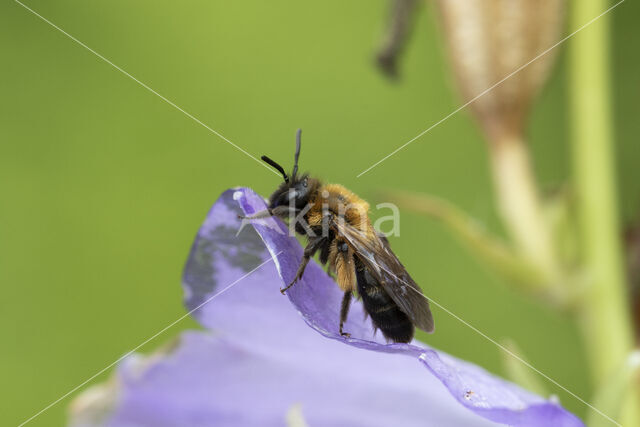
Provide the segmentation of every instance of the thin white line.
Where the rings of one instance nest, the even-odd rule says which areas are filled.
[[[147,90],[154,94],[167,103],[184,114],[203,127],[257,162],[271,172],[279,176],[279,174],[255,157],[212,128],[159,93],[117,65],[82,42],[59,27],[58,26],[18,0],[14,1],[33,14],[63,34],[101,59],[134,81]]]
[[[413,138],[396,149],[392,152],[357,175],[358,178],[366,173],[413,142],[421,137],[440,124],[466,107],[470,104],[490,91],[514,75],[552,50],[559,45],[563,43],[570,38],[624,2],[626,0],[621,0],[582,26],[547,49],[511,73],[476,96],[472,99],[453,111],[437,122]]]
[[[581,402],[605,418],[618,426],[623,427],[618,422],[603,412],[593,406],[579,396],[536,368],[528,362],[521,358],[504,346],[496,341],[443,306],[431,298],[426,296],[420,291],[414,288],[407,282],[376,262],[376,265],[408,286],[408,288],[415,292],[447,313],[495,345],[499,348],[537,373]]]
[[[268,263],[273,261],[282,251],[279,252],[279,253],[265,261],[238,279],[191,310],[149,338],[114,361],[54,401],[26,420],[21,423],[18,427],[21,427],[28,423],[67,397],[86,384],[130,355],[141,347],[148,343],[203,306],[208,303],[257,270]]]

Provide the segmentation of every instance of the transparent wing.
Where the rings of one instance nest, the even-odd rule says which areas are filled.
[[[340,219],[335,217],[331,220],[333,229],[346,240],[353,248],[355,253],[372,275],[381,285],[403,312],[407,314],[415,326],[427,332],[433,332],[434,324],[428,301],[421,289],[410,276],[404,267],[391,249],[385,236],[374,233],[366,233],[348,224]]]

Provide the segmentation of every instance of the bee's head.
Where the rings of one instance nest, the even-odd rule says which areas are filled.
[[[318,181],[308,177],[307,173],[298,177],[298,161],[300,153],[301,139],[301,129],[298,129],[296,136],[296,149],[294,159],[294,166],[290,177],[288,176],[283,167],[266,156],[262,156],[261,159],[281,173],[283,177],[284,181],[274,192],[269,199],[269,208],[272,209],[278,206],[286,205],[287,206],[294,206],[298,209],[302,209],[309,201],[310,197],[319,185]]]

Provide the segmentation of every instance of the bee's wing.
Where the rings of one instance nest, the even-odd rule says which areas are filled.
[[[361,260],[370,273],[381,285],[403,312],[408,315],[412,322],[421,329],[427,332],[433,332],[434,324],[428,301],[421,289],[410,276],[397,257],[392,251],[386,238],[374,232],[372,236],[354,227],[339,219],[335,219],[332,223],[335,229],[353,248],[357,257]]]

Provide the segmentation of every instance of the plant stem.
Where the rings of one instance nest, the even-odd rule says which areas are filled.
[[[613,167],[613,140],[612,136],[609,63],[609,14],[602,17],[571,40],[569,71],[570,98],[572,114],[573,164],[574,183],[578,206],[583,262],[588,283],[581,304],[580,318],[594,382],[597,388],[620,367],[632,348],[631,322],[626,296],[627,292],[622,265],[620,234]],[[578,0],[573,2],[572,27],[577,28],[600,14],[610,6],[607,0]],[[619,421],[626,425],[640,425],[637,418],[629,419],[628,411],[624,419]]]
[[[559,268],[549,228],[544,218],[541,200],[536,184],[526,143],[521,137],[510,135],[505,135],[494,141],[490,146],[494,183],[498,198],[498,207],[504,223],[519,253],[526,259],[530,260],[539,270],[544,275],[540,284],[543,288],[550,289],[558,285],[557,280]]]

